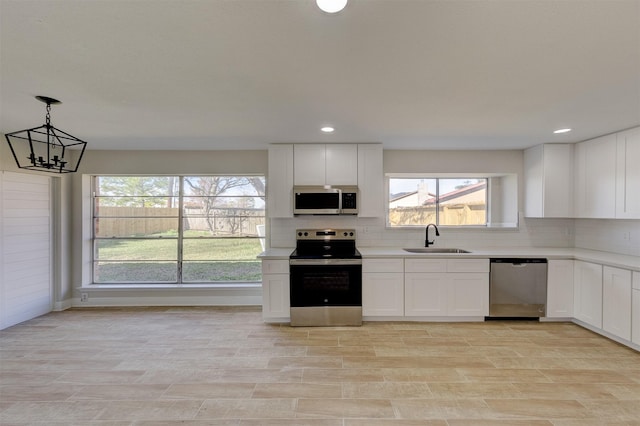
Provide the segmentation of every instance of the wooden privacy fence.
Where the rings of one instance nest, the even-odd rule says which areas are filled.
[[[97,214],[100,219],[96,225],[96,234],[100,236],[125,236],[148,235],[171,232],[177,232],[179,208],[127,207],[107,207],[101,206]],[[203,216],[203,209],[186,208],[185,213],[185,230],[203,231],[209,232],[213,235],[258,236],[258,226],[264,224],[264,209],[232,208],[212,209],[209,220]]]
[[[480,204],[466,204],[445,205],[441,205],[439,220],[439,225],[474,225],[486,223],[486,206],[484,203]],[[389,221],[391,226],[414,225],[422,225],[430,223],[436,223],[436,211],[435,206],[421,206],[419,207],[399,207],[389,210]]]

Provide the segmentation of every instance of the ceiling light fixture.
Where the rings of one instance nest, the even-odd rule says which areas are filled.
[[[570,132],[573,129],[567,128],[562,128],[564,129],[559,129],[554,131],[553,133],[556,134],[561,134]]]
[[[87,143],[55,127],[50,124],[50,113],[51,105],[60,104],[59,100],[44,96],[36,96],[36,99],[46,104],[46,122],[43,126],[7,133],[5,136],[15,160],[19,168],[46,172],[61,173],[69,173],[76,172],[85,150]],[[80,151],[77,156],[71,156],[69,150]]]
[[[348,0],[316,0],[317,6],[322,10],[327,13],[333,14],[338,12],[342,10],[346,5]]]
[[[335,129],[333,127],[329,126],[326,126],[321,128],[321,131],[325,133],[330,133],[334,132]]]

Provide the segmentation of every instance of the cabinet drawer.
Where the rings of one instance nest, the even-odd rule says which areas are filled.
[[[409,259],[405,258],[405,272],[485,272],[489,273],[489,259],[483,259]]]
[[[405,272],[409,273],[432,272],[447,272],[447,259],[409,259],[405,258],[404,266]]]
[[[289,274],[289,260],[262,260],[262,274]]]
[[[447,259],[447,272],[489,272],[490,268],[490,263],[488,259]]]
[[[387,273],[400,272],[400,273],[404,271],[404,263],[402,258],[392,258],[388,259],[363,259],[363,273]]]

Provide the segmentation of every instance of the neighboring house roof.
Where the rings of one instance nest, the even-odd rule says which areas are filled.
[[[390,199],[389,201],[392,202],[402,199],[415,194],[417,193],[417,191],[413,191],[411,192],[403,192],[395,194],[391,194]]]
[[[440,203],[449,202],[462,197],[478,191],[486,189],[486,180],[466,187],[449,192],[440,196]],[[435,196],[425,201],[423,205],[435,204]]]

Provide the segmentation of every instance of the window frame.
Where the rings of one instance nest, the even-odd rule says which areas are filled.
[[[90,270],[91,284],[110,286],[151,286],[155,285],[166,286],[212,285],[237,286],[256,285],[261,283],[261,268],[257,267],[255,279],[239,280],[185,280],[184,271],[184,263],[190,263],[195,264],[199,262],[218,263],[244,262],[249,263],[249,259],[224,259],[214,256],[207,259],[184,259],[184,240],[200,241],[209,240],[257,240],[264,247],[266,243],[266,235],[260,235],[256,229],[256,235],[200,236],[195,237],[185,236],[185,222],[189,217],[184,208],[184,200],[200,197],[204,198],[211,197],[206,195],[199,196],[186,192],[186,178],[219,177],[260,178],[266,188],[266,175],[259,173],[247,173],[241,174],[221,173],[219,174],[172,174],[168,175],[130,174],[123,175],[115,174],[98,174],[89,176],[90,194]],[[96,201],[101,195],[97,194],[100,177],[107,177],[176,178],[176,188],[177,194],[155,196],[151,195],[132,195],[129,197],[149,197],[176,198],[177,216],[170,215],[156,216],[134,216],[141,219],[158,218],[175,218],[177,222],[176,237],[123,236],[119,237],[96,235],[96,220],[107,218],[127,218],[123,216],[97,216]],[[175,263],[176,280],[160,280],[138,281],[132,280],[114,281],[100,281],[96,280],[97,272],[97,266],[100,261],[110,262],[116,259],[99,259],[98,252],[98,245],[99,241],[114,239],[142,241],[149,240],[166,241],[175,240],[177,245],[175,259],[145,260],[128,259],[129,262],[170,262]],[[221,198],[259,197],[263,199],[262,214],[254,217],[262,219],[262,227],[266,225],[266,193],[256,188],[256,195],[231,195],[222,193]],[[194,218],[207,218],[195,214]]]
[[[491,208],[491,178],[497,176],[493,174],[459,173],[452,174],[444,173],[385,173],[385,227],[388,229],[410,229],[423,228],[429,223],[412,225],[406,224],[393,226],[390,222],[390,180],[395,179],[436,180],[436,196],[437,200],[435,204],[436,219],[435,223],[438,227],[462,229],[486,229],[490,228]],[[486,182],[485,197],[485,201],[486,211],[484,224],[456,225],[440,224],[440,211],[441,207],[440,200],[440,180],[447,179],[482,179]]]

